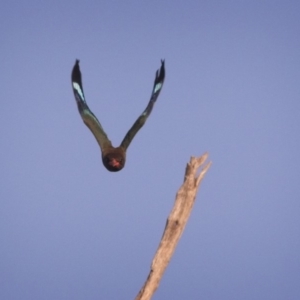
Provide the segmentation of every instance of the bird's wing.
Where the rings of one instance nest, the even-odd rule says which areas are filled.
[[[135,122],[128,132],[127,133],[122,142],[120,146],[121,147],[122,147],[126,150],[130,144],[136,134],[141,128],[145,123],[150,114],[157,99],[162,88],[164,82],[165,74],[165,64],[164,60],[161,60],[161,65],[160,70],[157,70],[155,76],[154,84],[150,100],[145,110],[144,111]]]
[[[106,148],[111,146],[111,142],[108,138],[101,125],[99,121],[89,108],[86,102],[83,90],[81,74],[79,66],[79,60],[76,60],[75,64],[72,71],[72,86],[74,94],[77,104],[79,112],[83,120],[86,125],[92,132],[101,148],[102,152]]]

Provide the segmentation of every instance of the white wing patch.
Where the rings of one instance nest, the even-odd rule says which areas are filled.
[[[73,83],[73,87],[78,93],[83,101],[85,101],[85,99],[82,91],[78,83],[74,82]]]
[[[154,93],[155,93],[159,90],[161,89],[162,85],[163,84],[160,83],[156,84],[156,85],[154,89]]]

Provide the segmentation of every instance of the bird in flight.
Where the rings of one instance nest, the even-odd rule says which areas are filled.
[[[154,83],[150,99],[146,108],[126,134],[119,147],[113,147],[112,144],[97,118],[88,107],[84,94],[82,83],[81,73],[79,65],[79,60],[76,61],[72,71],[72,76],[71,76],[73,92],[76,100],[79,112],[84,123],[91,131],[95,137],[101,149],[102,155],[102,161],[107,170],[114,172],[120,171],[124,167],[126,159],[126,152],[128,147],[137,133],[145,123],[150,114],[163,86],[165,75],[165,64],[164,60],[161,60],[161,65],[160,69],[156,71]]]

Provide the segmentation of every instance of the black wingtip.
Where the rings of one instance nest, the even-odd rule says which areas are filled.
[[[75,82],[79,83],[80,85],[82,84],[81,81],[81,74],[79,65],[79,61],[80,63],[79,59],[76,59],[75,64],[72,71],[72,81]]]
[[[159,82],[163,82],[165,77],[165,60],[163,59],[161,59],[161,66],[159,70],[157,70],[156,74],[156,78],[155,82],[157,83]]]
[[[80,70],[79,64],[80,60],[78,59],[76,59],[73,69],[74,72],[75,70],[78,71]]]
[[[165,59],[161,59],[161,70],[162,68],[165,73]]]

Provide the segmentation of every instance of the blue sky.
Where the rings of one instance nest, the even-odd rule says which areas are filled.
[[[0,299],[10,300],[25,299],[134,299],[147,276],[151,262],[160,239],[177,190],[182,183],[185,166],[191,156],[198,156],[208,151],[213,164],[202,183],[193,212],[169,266],[153,299],[223,299],[289,299],[300,299],[300,161],[299,157],[300,101],[300,1],[292,1],[64,1],[40,2],[15,0],[2,3],[0,13],[0,63],[1,101],[0,135],[1,141],[0,182]],[[151,92],[155,71],[160,67],[160,59],[166,59],[166,80],[162,91],[151,115],[128,149],[126,167],[119,173],[110,173],[102,165],[99,147],[79,116],[71,88],[70,75],[76,58],[80,59],[86,100],[116,147],[146,105]]]

